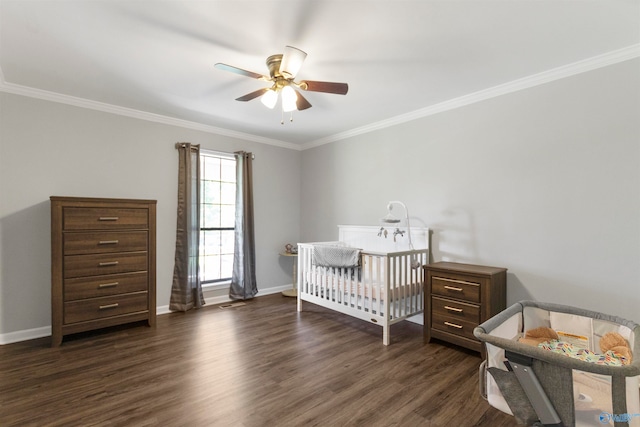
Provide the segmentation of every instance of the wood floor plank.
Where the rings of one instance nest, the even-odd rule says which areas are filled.
[[[61,347],[50,348],[48,338],[0,346],[0,426],[236,426],[247,427],[278,426],[515,426],[515,419],[491,407],[478,394],[479,355],[446,343],[422,343],[422,327],[407,321],[391,328],[392,345],[383,347],[381,327],[305,303],[303,313],[296,312],[295,299],[269,295],[249,301],[243,306],[227,309],[211,306],[185,313],[175,313],[159,316],[156,327],[129,325],[67,337]]]

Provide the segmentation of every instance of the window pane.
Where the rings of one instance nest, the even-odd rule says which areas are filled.
[[[201,220],[203,228],[215,228],[221,227],[221,209],[220,205],[206,204],[202,204],[203,210]]]
[[[204,257],[205,277],[209,280],[216,280],[220,278],[220,255],[208,255]]]
[[[226,277],[230,278],[232,277],[233,265],[233,254],[229,255],[222,255],[221,258],[221,263],[220,270],[222,277]]]
[[[220,203],[220,182],[216,181],[210,181],[204,180],[206,181],[202,181],[203,192],[203,196],[201,202],[204,203]]]
[[[220,217],[221,223],[220,221],[221,227],[227,228],[235,226],[235,206],[221,205],[220,208]]]
[[[221,159],[220,168],[221,169],[220,174],[220,180],[226,182],[234,182],[235,184],[236,178],[236,163],[235,159]]]
[[[220,235],[221,231],[204,231],[205,238],[204,249],[206,255],[215,255],[220,254],[220,241],[221,237]]]
[[[209,180],[220,180],[220,158],[208,156],[202,156],[203,160],[201,164],[203,167],[201,173],[202,179]]]
[[[224,181],[221,185],[221,190],[220,204],[235,204],[236,192],[236,186],[235,182],[228,183]]]
[[[228,231],[226,230],[221,232],[220,241],[220,247],[221,245],[220,252],[222,254],[234,254],[234,241],[235,231]]]

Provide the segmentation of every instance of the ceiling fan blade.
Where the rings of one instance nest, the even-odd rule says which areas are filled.
[[[296,105],[297,110],[301,111],[309,108],[312,107],[312,106],[306,98],[304,98],[300,92],[296,90],[296,92],[295,90],[297,96]]]
[[[310,81],[302,81],[299,83],[299,87],[304,90],[311,91],[345,95],[348,91],[348,84],[346,83],[327,82],[315,81]]]
[[[279,71],[281,75],[288,79],[291,79],[295,77],[299,71],[307,55],[304,51],[291,46],[286,46],[282,57]]]
[[[235,99],[238,101],[249,101],[258,97],[262,95],[267,91],[270,90],[267,88],[263,88],[250,93],[238,98]]]
[[[220,70],[232,72],[238,74],[252,78],[268,81],[270,78],[260,74],[250,71],[249,71],[229,65],[222,63],[216,63],[214,66],[215,68]]]

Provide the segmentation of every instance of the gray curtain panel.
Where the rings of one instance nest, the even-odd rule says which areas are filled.
[[[244,300],[253,298],[258,293],[255,271],[255,250],[252,170],[252,153],[240,151],[235,153],[236,163],[236,204],[235,227],[235,245],[232,278],[229,293],[230,298],[236,300]]]
[[[200,199],[199,154],[200,146],[188,143],[177,143],[176,148],[179,153],[178,195],[176,242],[174,270],[169,309],[173,311],[187,311],[193,308],[200,308],[205,303],[203,297],[199,274]]]

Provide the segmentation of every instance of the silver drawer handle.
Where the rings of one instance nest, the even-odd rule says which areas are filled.
[[[463,326],[456,324],[448,322],[445,321],[444,323],[445,325],[459,329],[462,329],[463,327]]]
[[[117,308],[119,304],[118,303],[114,303],[112,304],[111,304],[99,306],[99,309],[102,310],[106,309]]]
[[[101,262],[100,261],[99,266],[113,266],[118,265],[119,262],[117,261],[113,261],[109,262]]]
[[[448,306],[444,306],[445,309],[450,311],[459,312],[457,313],[463,312],[463,309]]]
[[[98,244],[100,245],[104,245],[117,244],[120,242],[117,240],[107,240],[103,241],[99,241]]]
[[[98,288],[108,288],[115,287],[120,283],[118,282],[115,282],[111,283],[107,283],[99,284]]]
[[[463,290],[462,288],[456,287],[445,285],[444,287],[445,289],[460,292],[464,291]]]
[[[99,221],[116,221],[120,218],[116,216],[117,217],[99,217]]]

